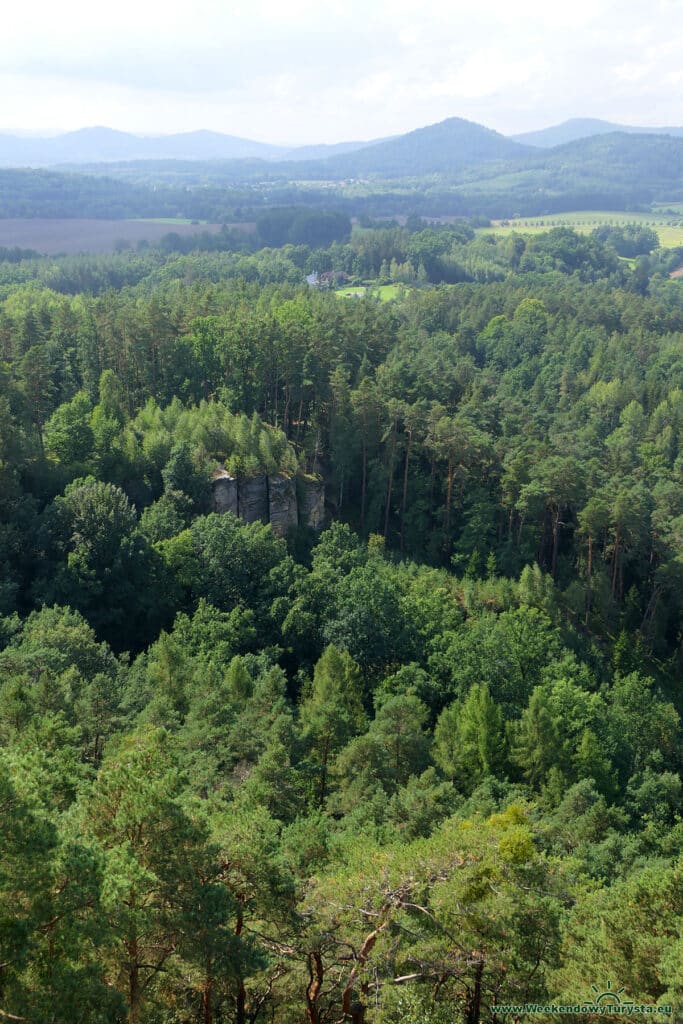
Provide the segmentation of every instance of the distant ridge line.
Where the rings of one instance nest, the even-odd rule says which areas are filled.
[[[551,148],[571,142],[599,135],[617,132],[630,134],[665,135],[676,137],[683,137],[683,126],[658,127],[625,125],[595,118],[572,118],[561,123],[542,129],[509,136],[514,140],[523,144],[540,148]]]
[[[423,141],[442,142],[447,132],[452,136],[458,133],[467,153],[462,154],[475,160],[521,156],[523,147],[549,148],[607,133],[656,134],[683,137],[683,127],[634,127],[592,118],[576,118],[535,131],[506,136],[484,126],[461,118],[451,117],[440,122],[415,129],[400,135],[368,140],[293,146],[277,145],[205,129],[162,135],[141,135],[101,126],[83,128],[51,137],[31,137],[0,133],[0,167],[46,167],[155,160],[263,160],[271,162],[302,162],[346,158],[349,165],[357,162],[350,155],[370,150],[381,156],[383,152],[390,158],[394,145],[404,150]],[[377,147],[390,147],[383,151]]]

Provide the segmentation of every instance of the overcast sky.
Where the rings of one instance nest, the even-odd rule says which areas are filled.
[[[51,133],[97,124],[147,134],[205,128],[277,143],[327,142],[372,138],[406,131],[453,116],[462,116],[509,134],[541,127],[575,116],[593,116],[630,124],[683,125],[683,0],[450,0],[419,4],[412,0],[235,0],[120,0],[100,6],[92,0],[35,0],[11,5],[4,11],[0,49],[0,131]]]

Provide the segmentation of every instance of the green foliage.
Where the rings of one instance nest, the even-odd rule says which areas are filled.
[[[446,776],[452,779],[459,788],[469,792],[488,775],[504,775],[506,763],[506,745],[501,711],[495,704],[486,684],[475,684],[469,692],[463,704],[455,703],[444,709],[435,727],[433,757]]]
[[[674,1016],[681,1011],[680,973],[680,935],[678,929],[681,911],[680,863],[664,866],[653,862],[635,872],[627,879],[616,882],[611,887],[586,894],[572,911],[567,922],[562,964],[553,983],[562,995],[571,991],[571,998],[590,997],[586,979],[594,976],[607,979],[618,978],[631,999],[638,1003],[672,1006]]]
[[[202,990],[213,982],[215,973],[233,973],[243,956],[238,938],[221,924],[234,910],[234,903],[219,879],[218,850],[210,844],[206,826],[191,817],[179,802],[180,779],[172,745],[163,731],[133,732],[110,760],[105,761],[83,811],[85,829],[100,843],[105,857],[104,898],[115,940],[111,948],[110,971],[125,994],[129,1019],[140,1019],[149,1003],[169,983],[173,991],[175,970],[167,979],[165,974],[174,964],[191,972],[196,1003],[201,1004]],[[203,904],[207,908],[197,921],[197,906]]]
[[[64,464],[81,463],[87,460],[92,452],[94,444],[94,435],[89,421],[91,409],[89,398],[84,392],[79,392],[72,400],[59,406],[52,415],[45,426],[44,440],[46,452],[54,456]]]
[[[404,226],[356,227],[349,239],[315,251],[309,243],[256,253],[248,240],[235,249],[69,261],[21,260],[0,266],[0,867],[0,1015],[88,1024],[244,1021],[485,1022],[495,1002],[559,1001],[610,979],[635,999],[680,1005],[679,876],[683,840],[680,735],[682,568],[683,297],[666,261],[655,255],[631,269],[600,241],[562,228],[532,239],[477,236],[461,224],[430,228],[415,218]],[[210,481],[224,469],[241,486],[271,487],[274,474],[296,478],[300,526],[283,540],[265,523],[210,513]],[[302,283],[312,271],[410,281],[384,303],[368,294],[351,301]],[[285,201],[272,228],[323,231],[326,217],[297,217]]]
[[[398,595],[389,578],[383,579],[372,565],[351,571],[342,592],[337,595],[335,613],[332,619],[324,628],[324,634],[327,639],[345,648],[364,665],[379,665],[386,666],[401,660],[406,650],[402,627],[402,619]]]
[[[487,684],[494,699],[506,713],[506,717],[518,716],[524,708],[534,686],[541,678],[542,669],[559,657],[562,650],[559,632],[545,615],[536,609],[523,606],[512,611],[504,611],[498,617],[484,616],[471,619],[459,631],[443,633],[435,645],[430,664],[433,673],[443,679],[445,687],[456,696],[463,697],[469,692],[471,686],[483,681]]]
[[[194,608],[202,597],[218,609],[229,611],[238,605],[258,609],[261,628],[269,631],[269,614],[275,598],[293,582],[293,571],[284,541],[276,537],[268,526],[258,523],[244,524],[228,512],[224,515],[213,514],[195,519],[190,528],[162,544],[166,564],[187,596],[187,603]]]
[[[634,223],[621,226],[610,226],[606,225],[596,228],[592,234],[601,241],[611,245],[620,257],[633,258],[640,255],[646,255],[659,246],[659,239],[656,231],[641,224]]]
[[[133,646],[149,638],[164,620],[173,597],[163,562],[137,529],[137,516],[127,497],[120,488],[89,478],[75,481],[54,502],[47,513],[48,528],[52,534],[51,552],[52,575],[39,581],[39,589],[44,601],[70,603],[84,614],[104,637],[119,645],[123,641]]]
[[[186,443],[180,443],[171,449],[168,461],[161,474],[166,492],[179,492],[187,495],[192,502],[194,509],[199,512],[206,512],[209,502],[209,481],[206,474],[198,471],[194,465],[190,454],[189,447]]]
[[[314,211],[294,207],[290,209],[282,208],[262,213],[258,218],[256,224],[258,233],[264,245],[278,247],[290,243],[294,245],[307,245],[317,248],[326,248],[334,241],[344,241],[349,237],[351,230],[351,223],[348,217],[333,211]]]
[[[302,704],[300,711],[302,738],[307,747],[318,774],[317,798],[321,806],[326,802],[329,766],[335,756],[351,737],[362,731],[365,725],[365,717],[363,709],[363,694],[359,668],[348,654],[330,646],[324,652],[315,667],[310,696]]]
[[[30,757],[21,762],[0,750],[0,804],[3,819],[2,846],[2,871],[0,875],[0,936],[3,1013],[23,1017],[74,1019],[75,1015],[94,1022],[124,1021],[122,1000],[107,986],[100,957],[109,934],[102,900],[102,866],[96,851],[66,828],[59,830],[48,820],[30,788],[30,778],[33,768]],[[22,780],[23,794],[12,779]]]
[[[181,490],[166,490],[164,494],[155,502],[143,510],[140,520],[140,530],[151,543],[168,540],[180,533],[186,528],[190,520],[192,509],[192,500],[187,493]]]

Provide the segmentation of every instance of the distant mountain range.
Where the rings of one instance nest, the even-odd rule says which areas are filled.
[[[142,160],[176,159],[185,160],[231,160],[235,159],[294,160],[323,159],[333,155],[348,153],[372,144],[367,142],[346,142],[330,145],[310,145],[298,147],[284,147],[205,130],[153,137],[140,136],[103,127],[93,127],[67,133],[51,138],[31,138],[0,134],[0,166],[19,166],[42,167]]]
[[[659,127],[629,126],[591,118],[574,118],[557,125],[543,129],[510,136],[516,141],[523,144],[543,148],[549,148],[585,138],[617,132],[632,134],[647,134],[668,135],[678,137],[683,137],[683,127]]]
[[[265,205],[307,205],[361,215],[392,217],[397,215],[510,217],[549,214],[581,209],[640,210],[656,202],[683,203],[683,133],[594,132],[555,146],[529,145],[458,117],[450,119],[391,139],[287,150],[207,132],[168,137],[162,143],[104,129],[86,130],[50,140],[53,164],[28,169],[29,159],[11,158],[0,136],[0,163],[16,169],[0,169],[0,216],[99,216],[180,216],[223,223]],[[121,158],[128,147],[148,146],[146,157]],[[13,144],[39,148],[39,140],[12,139]],[[189,146],[194,158],[150,154],[187,152]]]
[[[32,138],[0,133],[0,167],[51,167],[158,160],[206,161],[261,160],[279,163],[335,160],[335,165],[353,175],[372,173],[379,164],[383,173],[396,175],[432,173],[469,163],[514,159],[529,155],[529,148],[551,148],[581,139],[614,132],[665,135],[683,137],[683,127],[658,128],[625,126],[591,118],[575,119],[540,130],[508,137],[467,120],[453,117],[439,123],[412,131],[400,136],[364,141],[285,147],[206,130],[159,136],[140,136],[104,127],[86,128],[49,138]]]
[[[434,174],[452,174],[468,166],[523,159],[536,155],[539,150],[518,143],[488,128],[460,118],[449,119],[393,138],[377,140],[371,143],[345,143],[329,146],[310,146],[279,152],[273,146],[266,154],[247,155],[247,140],[235,140],[242,145],[239,157],[160,158],[108,160],[75,160],[57,165],[60,169],[96,174],[106,174],[140,183],[147,182],[153,177],[160,183],[177,184],[183,179],[187,185],[216,184],[222,181],[287,180],[335,180],[371,177],[390,178],[421,177]],[[0,167],[3,162],[0,145]]]

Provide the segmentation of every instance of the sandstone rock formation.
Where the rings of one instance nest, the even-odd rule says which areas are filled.
[[[259,521],[269,523],[268,483],[265,474],[249,478],[240,479],[238,489],[238,506],[240,518],[249,523]]]
[[[228,512],[238,515],[238,481],[224,469],[219,469],[214,472],[212,482],[212,497],[213,511],[220,514]]]
[[[325,517],[325,493],[323,480],[315,476],[303,476],[298,477],[299,495],[299,523],[315,530],[320,532],[323,528]]]
[[[281,536],[285,536],[291,528],[295,528],[298,524],[298,511],[295,479],[284,474],[276,474],[268,477],[269,520],[274,532]]]
[[[284,536],[293,528],[301,524],[319,532],[323,529],[325,520],[325,494],[323,481],[319,476],[301,474],[293,477],[280,473],[267,477],[263,475],[247,478],[235,479],[222,467],[214,472],[212,480],[212,508],[215,513],[231,512],[246,522],[268,522],[279,536]]]

